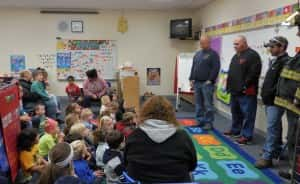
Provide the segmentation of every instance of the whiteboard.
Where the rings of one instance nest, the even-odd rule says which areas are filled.
[[[177,87],[180,88],[180,92],[185,92],[189,93],[192,92],[189,80],[189,78],[192,66],[193,60],[195,53],[180,53],[177,57],[177,74],[178,78]]]
[[[258,52],[261,58],[262,62],[262,69],[261,78],[263,79],[266,73],[268,66],[269,61],[272,57],[265,47],[263,47],[264,43],[268,42],[272,38],[275,36],[283,36],[287,38],[289,42],[288,51],[290,56],[295,56],[295,50],[300,40],[296,35],[297,27],[290,28],[284,27],[270,27],[267,28],[256,30],[225,35],[222,36],[222,42],[220,60],[221,58],[221,67],[224,71],[228,71],[231,59],[235,53],[233,46],[234,39],[239,35],[243,35],[247,38],[248,44],[251,48]],[[279,32],[276,32],[276,28],[277,30]]]

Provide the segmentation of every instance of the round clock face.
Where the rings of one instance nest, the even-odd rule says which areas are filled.
[[[69,26],[67,22],[66,21],[63,21],[59,22],[58,26],[58,30],[62,32],[66,32],[67,31]]]

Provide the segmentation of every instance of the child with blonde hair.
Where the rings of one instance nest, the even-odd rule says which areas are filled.
[[[84,142],[80,140],[76,140],[71,143],[74,153],[73,161],[75,173],[80,179],[81,181],[86,183],[88,184],[101,183],[102,176],[105,174],[103,172],[99,170],[93,171],[89,166],[87,160],[84,159],[85,155],[86,151],[87,153],[87,148]]]
[[[113,123],[113,119],[109,116],[103,116],[100,120],[98,127],[98,129],[102,130],[106,133],[107,132],[109,132],[113,130],[113,125],[114,127]]]
[[[96,125],[95,125],[92,123],[93,119],[93,112],[90,110],[92,109],[86,108],[82,110],[81,113],[80,117],[81,121],[86,127],[87,128],[90,130],[92,130],[96,129]]]
[[[109,96],[107,95],[105,95],[101,97],[101,104],[100,113],[99,114],[103,113],[102,112],[110,109],[111,101]]]
[[[73,113],[69,114],[68,114],[65,119],[65,123],[64,134],[67,135],[69,134],[70,129],[74,124],[79,123],[80,123],[79,115],[78,117],[77,114]]]

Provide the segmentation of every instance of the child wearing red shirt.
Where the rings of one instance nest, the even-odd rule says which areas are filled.
[[[75,79],[73,76],[68,76],[67,81],[68,79],[68,85],[67,85],[65,90],[71,102],[72,101],[77,101],[78,99],[81,95],[81,91],[79,87],[74,83]]]
[[[137,125],[137,117],[135,113],[131,112],[127,112],[123,114],[123,117],[121,122],[116,123],[115,128],[117,130],[121,132],[126,138],[136,129]]]

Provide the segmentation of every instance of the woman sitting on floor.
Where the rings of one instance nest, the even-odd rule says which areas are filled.
[[[196,152],[192,141],[188,134],[183,130],[179,129],[179,125],[176,119],[174,109],[169,101],[163,97],[159,96],[154,96],[146,101],[141,110],[141,123],[138,129],[137,129],[128,137],[125,149],[125,165],[129,175],[135,179],[144,183],[166,183],[187,182],[191,181],[190,173],[196,168],[197,163]]]

